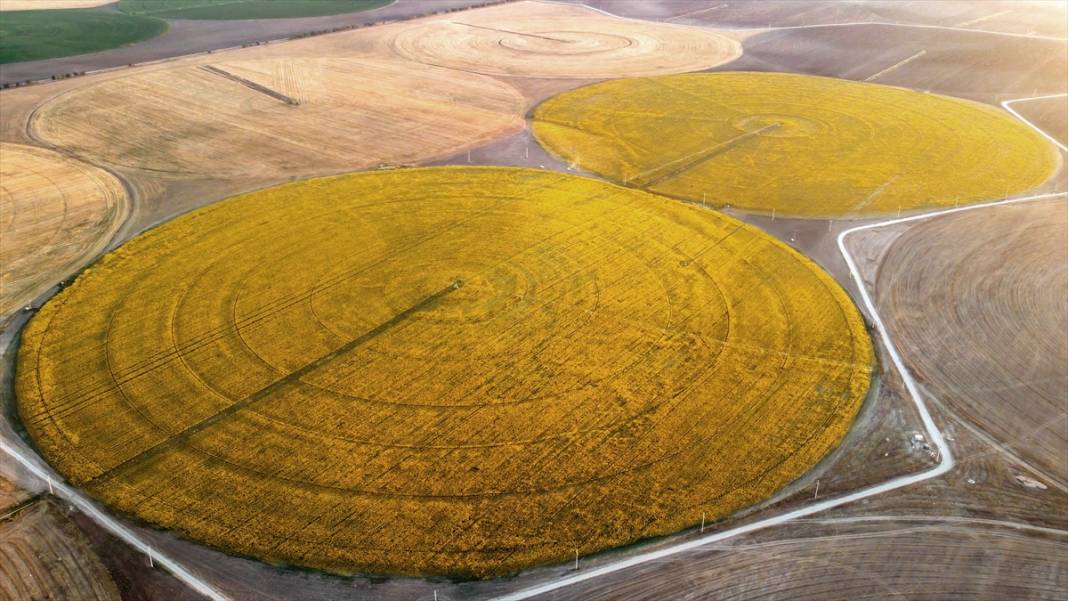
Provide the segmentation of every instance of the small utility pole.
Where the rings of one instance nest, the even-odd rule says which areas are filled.
[[[579,567],[579,551],[576,547],[575,552],[575,561],[574,570],[578,571]]]

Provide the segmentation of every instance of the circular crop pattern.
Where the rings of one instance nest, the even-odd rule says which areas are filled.
[[[311,175],[372,166],[411,162],[454,153],[523,127],[524,98],[511,86],[482,75],[463,73],[405,61],[364,58],[292,58],[243,60],[152,70],[103,81],[59,96],[38,110],[32,125],[38,135],[53,144],[121,166],[180,176],[269,177]]]
[[[1028,127],[997,109],[965,101],[888,86],[782,73],[714,73],[609,81],[567,92],[542,103],[534,112],[534,133],[544,145],[573,164],[619,182],[679,198],[760,213],[812,217],[839,217],[879,215],[1003,197],[1038,186],[1053,173],[1058,163],[1054,147]]]
[[[550,7],[555,13],[543,16],[499,12],[457,17],[453,20],[424,21],[401,29],[389,42],[391,49],[404,58],[424,63],[492,75],[551,78],[587,78],[620,77],[677,73],[710,67],[730,61],[741,55],[741,47],[736,41],[705,30],[612,18],[571,7]],[[523,10],[540,10],[526,6]]]
[[[670,532],[760,501],[803,473],[840,441],[868,388],[873,353],[861,318],[841,288],[814,264],[762,232],[728,217],[599,181],[534,170],[495,168],[440,168],[357,174],[285,185],[239,197],[196,211],[134,239],[93,267],[42,309],[24,332],[17,381],[20,415],[44,455],[75,483],[118,509],[212,545],[267,560],[347,572],[491,575]]]
[[[124,216],[127,206],[126,194],[121,183],[105,171],[47,149],[4,142],[0,144],[0,315],[6,315],[43,292],[83,262],[102,250]]]

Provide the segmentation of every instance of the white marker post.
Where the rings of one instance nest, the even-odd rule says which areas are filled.
[[[579,551],[576,547],[575,552],[575,563],[574,570],[578,571],[579,567]]]
[[[702,519],[700,531],[702,533],[704,532],[706,519],[706,514],[704,511],[702,514]]]
[[[49,494],[54,496],[54,491],[52,482],[50,478],[47,478],[47,481],[49,490]]]
[[[818,497],[819,483],[820,482],[819,479],[817,479],[814,497],[815,500]]]

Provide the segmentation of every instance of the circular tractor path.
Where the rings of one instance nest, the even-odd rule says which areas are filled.
[[[867,392],[873,355],[861,316],[841,288],[813,263],[760,231],[729,217],[595,180],[542,171],[500,168],[437,168],[356,174],[289,184],[223,201],[147,232],[103,259],[41,310],[24,332],[17,381],[20,417],[44,455],[72,481],[115,508],[214,546],[263,559],[343,572],[490,576],[679,530],[763,500],[818,462],[843,437]]]
[[[708,68],[734,60],[743,54],[741,46],[736,40],[702,29],[615,18],[583,7],[521,2],[468,13],[460,13],[446,20],[423,20],[395,29],[396,33],[387,39],[388,47],[398,55],[417,62],[490,75],[542,78],[588,79],[668,74]]]
[[[551,151],[579,167],[617,181],[670,196],[753,212],[806,217],[862,217],[946,206],[1007,196],[1033,188],[1048,179],[1058,164],[1054,147],[1038,134],[1004,112],[985,105],[899,88],[796,74],[728,72],[691,74],[609,81],[566,92],[543,103],[534,112],[534,134]]]
[[[48,149],[0,141],[0,315],[6,315],[28,302],[66,276],[80,264],[100,252],[118,227],[127,209],[126,193],[120,181],[105,171]]]

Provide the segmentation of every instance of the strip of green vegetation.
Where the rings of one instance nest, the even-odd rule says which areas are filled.
[[[119,9],[127,14],[136,15],[148,15],[165,18],[182,19],[257,19],[325,16],[374,9],[388,4],[393,0],[120,0]]]
[[[40,10],[4,12],[0,18],[0,64],[69,56],[105,50],[138,42],[163,33],[168,27],[165,21],[153,17],[129,15],[108,11],[74,9],[70,10]]]

